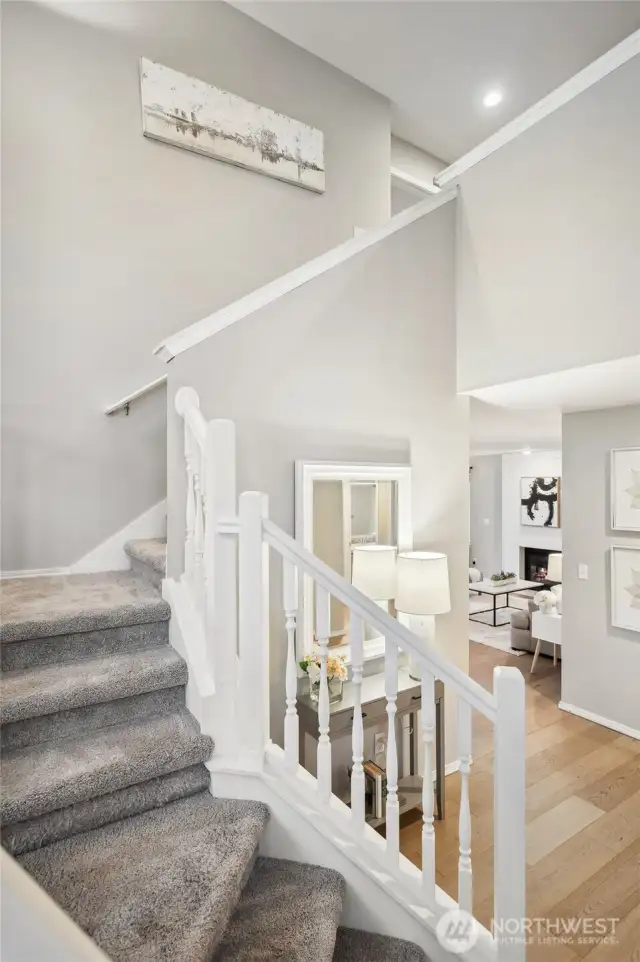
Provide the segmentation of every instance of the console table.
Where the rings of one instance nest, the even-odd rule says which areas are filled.
[[[417,734],[417,714],[421,707],[421,683],[410,677],[408,669],[400,668],[398,674],[397,718],[410,715],[410,767],[409,778],[414,784],[403,786],[404,779],[399,779],[399,792],[415,793],[419,790],[417,786],[419,740]],[[363,678],[361,697],[363,723],[364,729],[374,727],[387,729],[387,718],[384,673],[377,673]],[[445,756],[444,727],[444,686],[441,680],[435,680],[435,739],[436,773],[435,793],[436,801],[436,819],[443,819],[445,808],[444,778]],[[343,699],[330,705],[330,737],[334,738],[351,732],[354,718],[354,685],[348,681],[343,687]],[[298,697],[297,705],[300,723],[300,764],[306,767],[306,734],[318,741],[318,704],[307,695]],[[376,824],[385,820],[377,820]]]

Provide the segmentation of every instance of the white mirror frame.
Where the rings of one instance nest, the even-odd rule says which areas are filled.
[[[411,466],[404,464],[318,462],[296,461],[295,466],[295,538],[313,553],[313,485],[315,481],[327,480],[340,481],[344,483],[359,482],[393,481],[397,483],[397,529],[399,550],[411,550],[413,546],[413,532],[411,502]],[[298,659],[310,650],[313,643],[314,614],[313,609],[313,585],[310,577],[303,575],[300,579],[300,615],[298,619],[297,645]],[[343,512],[350,511],[346,500],[343,505]]]

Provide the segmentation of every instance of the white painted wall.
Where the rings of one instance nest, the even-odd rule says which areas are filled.
[[[520,478],[525,477],[547,477],[562,476],[562,455],[561,451],[539,452],[533,451],[530,455],[514,454],[506,454],[502,456],[502,563],[504,570],[511,570],[520,575],[520,550],[523,546],[544,548],[555,551],[563,551],[563,532],[564,490],[561,482],[560,528],[547,528],[520,524]]]
[[[167,368],[169,379],[169,575],[179,576],[184,538],[184,465],[181,424],[173,409],[173,397],[179,386],[189,384],[199,392],[204,416],[232,418],[237,424],[239,489],[263,490],[269,497],[271,518],[291,534],[294,528],[294,461],[299,460],[365,461],[411,463],[414,545],[448,554],[453,612],[438,618],[439,647],[465,671],[468,665],[468,399],[455,395],[454,250],[455,204],[453,200],[175,358]],[[282,737],[285,654],[279,568],[274,562],[271,584],[271,697],[273,737]],[[453,722],[454,700],[448,704]]]
[[[502,569],[502,534],[503,514],[502,491],[502,457],[498,455],[491,455],[471,458],[470,497],[470,529],[471,555],[476,566],[486,579]]]
[[[610,549],[613,544],[640,545],[638,533],[611,531],[609,497],[609,461],[611,448],[640,446],[640,404],[597,411],[564,415],[563,421],[564,507],[562,701],[582,712],[588,712],[617,726],[633,729],[640,738],[640,633],[611,626],[610,606]],[[578,580],[578,564],[587,564],[588,580]]]
[[[640,341],[637,237],[640,225],[640,191],[637,186],[640,155],[640,55],[636,57],[460,177],[458,266],[458,385],[462,391],[640,353]]]
[[[160,340],[352,236],[354,225],[373,229],[389,219],[390,120],[387,100],[224,3],[168,2],[125,3],[5,3],[2,10],[3,172],[3,349],[2,406],[3,568],[12,570],[69,566],[166,495],[166,404],[162,390],[136,403],[129,418],[105,418],[103,408],[162,373],[151,351]],[[142,55],[324,130],[327,190],[321,195],[142,137],[138,61]]]

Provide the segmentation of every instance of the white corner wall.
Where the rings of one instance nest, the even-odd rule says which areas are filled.
[[[610,602],[610,548],[615,544],[640,546],[638,533],[612,531],[610,525],[609,482],[611,448],[640,446],[640,405],[564,415],[563,421],[564,511],[562,701],[581,713],[640,738],[640,633],[611,626]],[[578,564],[587,564],[588,580],[578,580]]]
[[[502,459],[502,565],[505,570],[511,570],[520,575],[520,555],[522,547],[536,547],[556,551],[563,551],[563,504],[564,494],[562,481],[560,493],[560,528],[547,528],[520,524],[520,481],[522,477],[549,477],[562,476],[562,455],[560,451],[540,452],[533,451],[530,455],[516,454],[503,454]]]
[[[638,266],[638,236],[640,229],[640,95],[640,56],[635,57],[461,176],[458,233],[458,389],[469,390],[640,353]]]

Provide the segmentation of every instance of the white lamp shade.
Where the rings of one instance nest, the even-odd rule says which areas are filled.
[[[352,584],[370,598],[377,601],[387,601],[395,597],[396,587],[396,562],[397,548],[392,546],[369,544],[353,546],[352,569]]]
[[[451,611],[447,558],[445,554],[423,551],[400,552],[397,561],[397,587],[395,601],[395,606],[398,611],[408,614],[419,615],[433,615]]]
[[[547,573],[547,580],[550,581],[560,583],[562,582],[562,553],[551,553],[548,558]]]

